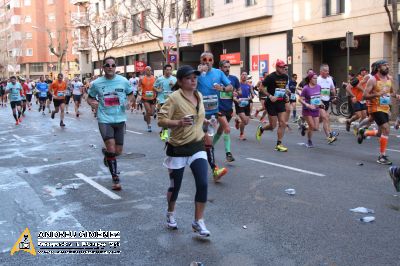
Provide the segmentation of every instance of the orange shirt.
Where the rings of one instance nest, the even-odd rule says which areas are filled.
[[[142,94],[142,98],[145,100],[154,100],[156,97],[156,93],[154,89],[155,77],[153,76],[149,76],[151,77],[144,76],[141,81]]]
[[[356,86],[354,87],[352,87],[351,90],[353,94],[356,98],[356,99],[358,102],[362,101],[363,95],[363,91]]]
[[[368,110],[369,113],[380,112],[382,112],[389,113],[390,109],[390,93],[393,93],[392,83],[390,79],[383,81],[379,79],[378,75],[375,75],[376,83],[372,90],[372,93],[378,93],[382,90],[385,89],[389,89],[387,94],[379,97],[379,96],[372,99],[370,99],[370,102]]]
[[[65,97],[66,89],[67,85],[65,81],[59,82],[58,80],[54,80],[50,87],[50,88],[52,92],[54,98],[57,99],[65,99]]]

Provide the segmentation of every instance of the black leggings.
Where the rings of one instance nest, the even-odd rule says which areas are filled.
[[[205,203],[207,200],[207,192],[208,186],[207,173],[208,171],[207,160],[203,159],[197,159],[191,163],[190,167],[194,176],[196,185],[196,189],[195,202]],[[170,179],[171,183],[168,192],[168,202],[174,202],[177,200],[182,181],[185,167],[178,169],[171,169],[170,175]]]

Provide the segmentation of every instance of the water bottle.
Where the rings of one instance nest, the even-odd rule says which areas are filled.
[[[216,115],[212,115],[210,120],[209,121],[208,129],[207,130],[207,134],[212,137],[213,136],[214,136],[216,130],[217,124],[217,120],[215,116]]]

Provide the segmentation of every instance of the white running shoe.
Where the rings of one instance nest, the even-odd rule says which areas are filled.
[[[174,216],[174,212],[167,212],[166,216],[167,222],[167,227],[170,229],[174,230],[178,229],[177,224],[177,223]]]
[[[192,222],[192,228],[194,232],[199,234],[201,236],[205,237],[209,237],[210,235],[210,231],[208,231],[206,227],[203,219],[200,219],[200,220]]]

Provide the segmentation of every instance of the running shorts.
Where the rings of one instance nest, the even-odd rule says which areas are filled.
[[[123,145],[124,141],[125,126],[125,122],[122,122],[118,123],[98,123],[100,133],[103,139],[103,141],[106,141],[110,139],[115,139],[116,146],[117,145]]]
[[[273,116],[277,116],[279,113],[286,112],[285,103],[286,102],[282,101],[271,102],[268,98],[265,102],[265,106],[268,113],[268,115]]]
[[[60,106],[61,104],[65,103],[65,99],[53,99],[54,107],[56,108]]]
[[[388,113],[382,112],[375,112],[371,113],[371,114],[374,119],[374,120],[378,126],[380,126],[384,124],[389,122],[389,117]]]
[[[21,101],[11,101],[10,104],[12,109],[16,108],[16,106],[21,106]]]
[[[230,122],[231,118],[232,120],[233,109],[227,111],[221,110],[218,112],[218,117],[220,117],[225,116],[228,122]]]
[[[82,103],[81,102],[82,95],[73,95],[73,98],[74,102]]]

